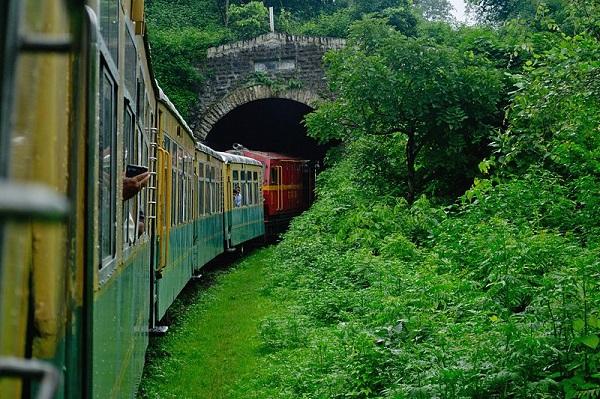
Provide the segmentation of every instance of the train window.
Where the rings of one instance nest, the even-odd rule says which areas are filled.
[[[115,65],[118,65],[118,52],[119,30],[119,6],[117,0],[101,0],[100,9],[100,29],[106,45],[113,59]]]
[[[115,209],[116,205],[116,145],[116,100],[116,87],[114,81],[105,68],[103,68],[101,77],[99,141],[99,233],[101,267],[108,260],[113,259],[115,252],[116,214]]]
[[[130,98],[134,98],[133,96],[137,94],[136,92],[137,84],[136,76],[137,64],[137,58],[136,49],[131,35],[128,29],[126,27],[125,54],[125,70],[124,74],[125,82],[125,87],[128,91]],[[132,106],[137,107],[138,103],[137,100]],[[137,111],[139,110],[136,108],[134,109]]]
[[[181,147],[177,147],[177,160],[178,182],[178,193],[177,220],[178,224],[182,223],[184,214],[185,204],[186,203],[184,195],[184,182],[185,178],[184,174],[183,155],[183,151]]]
[[[272,167],[271,170],[271,184],[275,184],[274,185],[278,184],[277,177],[277,172],[276,168]]]
[[[254,184],[255,190],[254,189],[255,197],[255,204],[259,204],[259,184],[257,180]]]
[[[211,198],[211,189],[210,178],[211,180],[210,171],[210,166],[206,164],[205,169],[205,183],[206,181],[205,187],[206,191],[205,192],[205,214],[210,214],[211,212],[211,204],[210,206]]]
[[[177,197],[176,199],[177,192],[177,181],[178,177],[177,170],[177,147],[175,143],[171,140],[171,151],[170,149],[172,163],[171,184],[171,225],[173,226],[177,224],[176,217],[177,217],[176,212]]]
[[[237,170],[234,170],[233,173],[233,181],[237,182],[238,180],[239,182],[239,174]]]
[[[124,112],[124,138],[123,161],[124,170],[127,164],[138,164],[138,158],[136,152],[136,142],[133,111],[127,105]],[[132,199],[123,202],[123,243],[131,245],[135,242],[135,234],[137,222],[137,216],[136,201]]]
[[[212,194],[210,211],[214,214],[217,210],[217,181],[215,172],[215,168],[214,166],[210,168],[210,175],[212,190]]]
[[[198,199],[199,205],[198,203],[199,214],[202,215],[204,214],[204,199],[205,195],[204,182],[204,165],[201,163],[199,163],[198,174],[199,181],[198,190]]]

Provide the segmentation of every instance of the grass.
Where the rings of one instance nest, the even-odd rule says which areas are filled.
[[[263,290],[272,250],[268,248],[256,251],[227,270],[212,272],[208,276],[213,282],[207,287],[192,287],[186,290],[168,315],[174,321],[166,337],[154,338],[151,343],[143,379],[138,396],[142,398],[185,398],[230,399],[247,397],[247,393],[236,391],[235,387],[243,386],[253,379],[254,372],[262,367],[260,338],[258,332],[259,324],[265,316],[275,313],[282,305],[273,301]]]

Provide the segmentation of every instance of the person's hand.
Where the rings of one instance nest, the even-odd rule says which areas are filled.
[[[141,189],[147,185],[150,178],[150,172],[146,172],[133,177],[123,177],[123,201],[129,200],[131,198],[141,191]]]

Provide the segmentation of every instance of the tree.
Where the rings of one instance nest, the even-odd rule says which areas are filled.
[[[252,1],[244,5],[231,5],[229,8],[229,20],[231,29],[234,31],[239,39],[249,39],[260,35],[269,32],[269,11],[261,1]]]
[[[453,8],[452,4],[447,0],[414,0],[414,5],[419,9],[422,14],[426,19],[431,20],[447,21],[453,18],[451,14]]]
[[[388,136],[400,135],[406,139],[397,144],[404,146],[407,191],[406,198],[411,204],[428,181],[447,182],[463,181],[480,161],[481,149],[486,145],[498,116],[498,105],[501,95],[501,73],[487,60],[470,52],[465,53],[436,43],[429,39],[407,37],[394,30],[382,19],[367,18],[353,26],[348,45],[344,50],[326,55],[328,79],[332,90],[337,96],[336,100],[324,104],[306,119],[310,135],[322,141],[339,140],[350,142],[364,136]]]

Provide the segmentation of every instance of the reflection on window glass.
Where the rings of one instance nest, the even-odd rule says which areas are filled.
[[[118,64],[118,47],[119,25],[119,11],[118,0],[101,0],[100,9],[100,27],[102,35],[115,64]]]
[[[99,176],[100,184],[99,193],[100,213],[99,217],[100,229],[100,235],[101,261],[112,258],[114,253],[115,229],[115,214],[114,210],[115,194],[115,181],[114,176],[115,170],[114,143],[116,130],[114,112],[114,85],[111,78],[105,70],[102,75],[102,85],[100,105],[100,121],[99,154],[100,158],[99,162],[100,166]]]
[[[135,46],[132,38],[130,34],[128,29],[126,29],[125,54],[125,86],[129,92],[130,97],[137,96],[137,83],[136,78],[137,58]],[[139,103],[136,97],[136,101],[133,105],[136,111],[140,111],[137,107]]]

